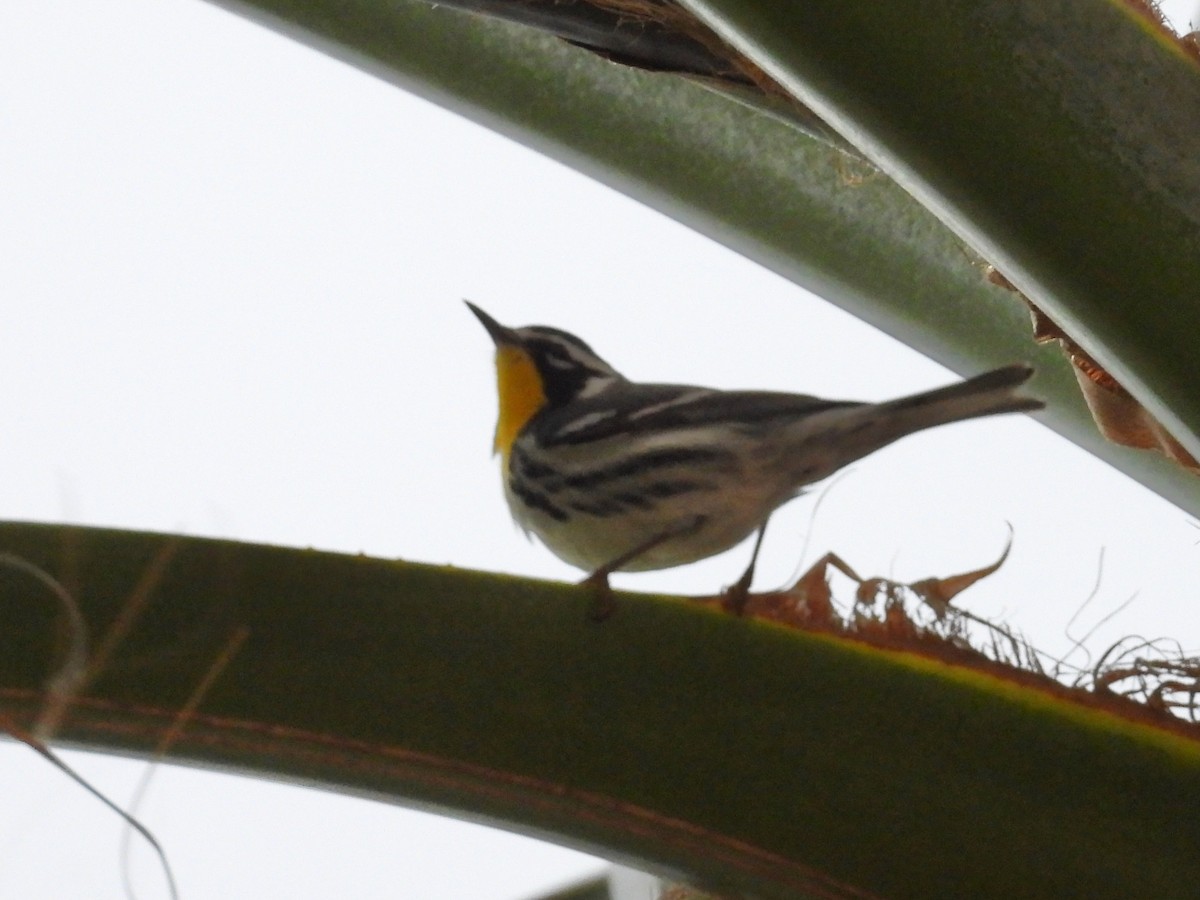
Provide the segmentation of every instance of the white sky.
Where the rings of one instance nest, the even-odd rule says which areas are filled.
[[[495,411],[489,339],[460,301],[467,296],[507,324],[549,323],[578,333],[633,378],[775,389],[876,400],[952,380],[939,367],[729,251],[596,184],[388,86],[196,0],[7,0],[0,9],[0,274],[7,303],[0,338],[0,417],[8,426],[0,450],[0,517],[182,531],[576,580],[578,574],[517,533],[504,506],[490,444]],[[863,572],[908,580],[980,567],[999,555],[1012,522],[1016,545],[1004,569],[961,599],[975,613],[1003,616],[1049,650],[1065,649],[1064,626],[1093,589],[1101,547],[1107,552],[1099,596],[1081,617],[1081,632],[1136,593],[1136,603],[1095,634],[1093,648],[1131,631],[1194,643],[1199,530],[1182,513],[1030,421],[1011,418],[966,424],[911,438],[863,462],[831,491],[810,528],[812,499],[798,501],[772,521],[758,583],[777,586],[829,549]],[[519,898],[593,870],[590,858],[468,825],[314,791],[161,766],[141,816],[168,849],[185,897]],[[23,747],[0,744],[0,897],[122,897],[117,858],[120,823]],[[615,579],[631,589],[713,593],[742,572],[746,547],[690,568]],[[125,798],[144,765],[73,753],[78,768],[116,798]],[[149,857],[136,854],[142,897],[163,896]]]

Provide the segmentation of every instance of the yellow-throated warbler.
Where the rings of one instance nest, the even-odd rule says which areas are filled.
[[[623,377],[574,334],[543,326],[508,328],[468,302],[494,341],[500,407],[494,447],[502,458],[504,490],[513,518],[527,533],[532,532],[559,558],[592,574],[589,580],[603,587],[610,572],[662,569],[696,561],[729,549],[757,531],[760,543],[769,516],[810,484],[908,434],[942,424],[993,414],[1039,410],[1045,404],[1015,392],[1033,373],[1028,365],[1010,365],[947,387],[878,404],[828,400],[788,393],[720,390],[691,386],[635,383]],[[737,585],[744,595],[753,573],[754,561]]]

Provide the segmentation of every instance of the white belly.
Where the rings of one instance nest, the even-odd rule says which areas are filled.
[[[646,571],[668,568],[694,562],[724,551],[738,544],[757,530],[769,514],[793,496],[791,492],[765,496],[746,491],[725,491],[688,494],[657,501],[651,510],[632,509],[607,517],[598,517],[562,508],[568,517],[565,521],[530,505],[513,493],[505,478],[505,494],[513,518],[523,530],[536,536],[560,559],[587,572],[593,572],[637,547],[648,544],[662,535],[698,522],[695,527],[650,548],[623,567],[622,571]]]

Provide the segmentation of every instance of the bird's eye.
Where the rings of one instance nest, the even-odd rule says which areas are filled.
[[[574,363],[569,355],[561,348],[552,346],[545,349],[543,356],[546,363],[556,368],[564,369],[573,367]]]

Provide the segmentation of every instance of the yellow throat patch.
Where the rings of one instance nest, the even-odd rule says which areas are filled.
[[[495,360],[499,400],[499,416],[494,441],[494,452],[500,452],[506,461],[511,447],[519,432],[546,402],[542,379],[528,353],[518,347],[502,345],[496,349]]]

